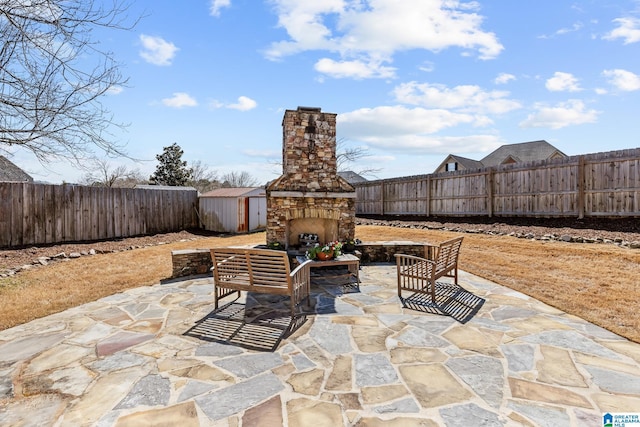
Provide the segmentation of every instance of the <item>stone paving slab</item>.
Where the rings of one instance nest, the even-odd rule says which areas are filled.
[[[432,313],[434,308],[409,299],[415,310],[403,308],[397,296],[394,265],[365,265],[361,269],[359,286],[340,286],[325,280],[313,287],[311,304],[294,323],[290,321],[286,298],[245,295],[212,314],[212,279],[197,277],[135,289],[0,332],[0,426],[175,426],[403,426],[601,426],[603,412],[640,412],[640,345],[512,290],[461,271],[459,289],[444,281],[440,287],[450,301],[465,302],[464,310],[449,316]]]

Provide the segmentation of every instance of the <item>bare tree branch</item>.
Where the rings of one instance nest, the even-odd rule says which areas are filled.
[[[204,193],[220,187],[221,185],[218,179],[217,172],[209,170],[209,166],[203,163],[199,159],[191,163],[192,175],[191,180],[187,182],[187,185],[191,186],[197,189],[200,193]]]
[[[92,31],[98,28],[126,30],[132,28],[138,21],[127,24],[129,5],[117,0],[104,3],[98,0],[0,0],[0,126],[0,151],[8,151],[7,147],[17,146],[29,150],[43,163],[60,158],[69,159],[77,163],[97,148],[111,155],[125,155],[123,147],[113,141],[110,128],[125,126],[115,122],[112,115],[100,102],[100,98],[113,88],[124,86],[127,81],[120,73],[119,66],[111,52],[100,50],[97,42],[91,40]]]
[[[369,156],[368,148],[362,146],[354,147],[347,147],[345,140],[341,138],[336,141],[336,159],[338,171],[347,171],[350,165],[355,162]],[[365,168],[361,168],[354,172],[358,173],[360,175],[374,175],[382,170],[382,168],[367,167]]]
[[[249,173],[245,171],[239,172],[234,171],[224,174],[221,179],[223,183],[221,187],[236,187],[240,188],[245,187],[254,187],[258,185],[258,180]]]
[[[95,159],[92,163],[91,171],[84,174],[80,180],[81,184],[93,186],[114,187],[118,187],[131,188],[138,184],[142,184],[147,182],[142,174],[138,169],[130,170],[124,165],[114,167],[105,159]]]

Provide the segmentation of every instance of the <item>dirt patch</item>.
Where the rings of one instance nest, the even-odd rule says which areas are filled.
[[[41,246],[35,246],[13,249],[0,249],[0,274],[5,273],[9,270],[16,272],[26,268],[23,266],[38,266],[49,262],[53,259],[68,258],[72,254],[87,255],[91,254],[112,253],[177,242],[195,240],[213,236],[197,231],[182,231],[176,232],[101,241],[74,243],[69,243]]]
[[[421,228],[470,233],[481,233],[499,235],[513,235],[518,237],[579,242],[627,243],[640,243],[640,220],[633,218],[612,219],[598,218],[580,219],[566,218],[491,218],[485,217],[445,218],[425,220],[418,217],[385,217],[358,218],[357,225],[386,225],[404,228]]]

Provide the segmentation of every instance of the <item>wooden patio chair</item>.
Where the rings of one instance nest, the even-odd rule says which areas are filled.
[[[436,304],[436,281],[443,277],[449,277],[453,278],[456,285],[458,284],[458,257],[463,237],[460,237],[445,241],[436,246],[434,245],[426,245],[425,250],[425,258],[403,254],[395,254],[397,267],[398,295],[402,301],[402,291],[409,291],[415,293],[420,293],[430,295],[432,304]],[[433,259],[428,259],[429,254],[433,254]]]

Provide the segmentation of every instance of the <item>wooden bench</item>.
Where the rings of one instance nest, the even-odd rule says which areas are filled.
[[[283,251],[263,249],[215,248],[210,250],[213,263],[214,295],[215,309],[218,309],[218,303],[220,299],[237,292],[239,298],[241,291],[281,295],[289,296],[291,300],[291,316],[295,317],[295,308],[303,299],[307,298],[307,305],[310,289],[309,261],[300,265],[291,272],[288,254]]]
[[[402,290],[417,293],[422,293],[431,295],[432,303],[436,304],[436,295],[435,290],[436,280],[442,277],[452,277],[456,286],[458,283],[458,257],[463,237],[458,237],[441,243],[437,246],[433,245],[426,245],[425,250],[425,258],[410,255],[400,254],[395,255],[397,267],[398,295],[402,301]],[[430,254],[434,257],[428,260]]]

